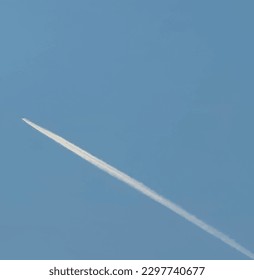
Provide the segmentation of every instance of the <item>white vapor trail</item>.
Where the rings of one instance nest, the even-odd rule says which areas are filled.
[[[191,214],[170,200],[157,193],[142,183],[129,176],[103,161],[61,137],[43,128],[24,118],[22,120],[32,127],[53,140],[71,151],[95,166],[104,171],[135,189],[155,201],[166,207],[185,219],[202,229],[206,232],[219,239],[223,242],[245,255],[251,259],[254,259],[254,253],[245,248],[234,240],[229,237],[215,228],[207,224],[195,216]]]

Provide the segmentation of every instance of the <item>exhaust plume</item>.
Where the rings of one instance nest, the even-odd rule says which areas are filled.
[[[124,173],[82,149],[59,136],[43,128],[24,118],[22,120],[32,127],[53,140],[95,166],[140,192],[148,197],[153,200],[164,206],[190,222],[223,242],[233,248],[240,252],[251,259],[254,259],[254,253],[245,248],[234,240],[229,237],[215,228],[209,225],[190,213],[185,210],[170,200],[157,193],[142,183]]]

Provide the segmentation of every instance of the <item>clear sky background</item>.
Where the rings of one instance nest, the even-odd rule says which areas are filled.
[[[0,0],[0,144],[0,259],[245,259],[246,257],[183,219],[82,160],[34,130],[20,120],[24,117],[66,138],[142,182],[230,236],[254,252],[254,182],[253,81],[253,25],[253,1],[178,1],[159,0],[97,1],[52,1]]]

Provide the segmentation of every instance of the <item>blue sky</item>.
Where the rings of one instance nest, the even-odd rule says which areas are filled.
[[[132,1],[15,1],[1,0],[0,5],[0,106],[1,152],[0,201],[0,259],[246,259],[241,254],[159,205],[102,172],[28,127],[20,118],[25,117],[66,138],[142,182],[230,236],[254,252],[253,160],[254,156],[253,109],[253,30],[252,1]]]

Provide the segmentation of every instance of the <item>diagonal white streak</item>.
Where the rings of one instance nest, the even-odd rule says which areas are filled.
[[[219,239],[233,248],[252,259],[254,259],[254,254],[250,251],[226,235],[215,228],[207,224],[195,216],[191,214],[173,202],[157,193],[142,183],[138,181],[103,161],[61,137],[43,128],[24,118],[22,120],[32,127],[50,138],[79,156],[97,167],[102,170],[116,178],[124,182],[138,191],[155,201],[166,207],[190,222],[195,225],[202,229],[206,232]]]

